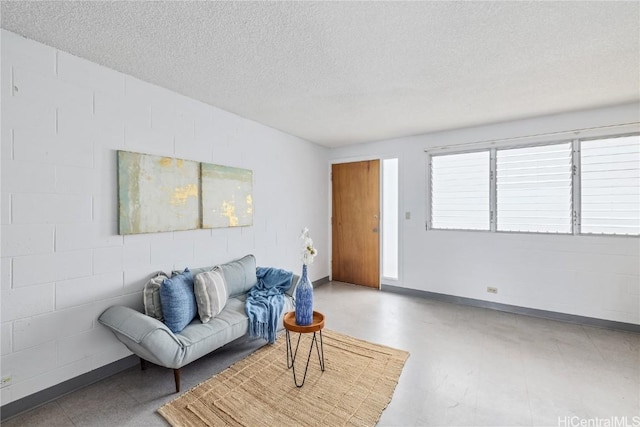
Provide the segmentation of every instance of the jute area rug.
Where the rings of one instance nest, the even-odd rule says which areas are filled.
[[[292,370],[287,369],[286,354],[286,341],[283,333],[274,345],[267,345],[192,389],[173,401],[161,407],[158,411],[172,426],[338,426],[346,425],[371,426],[376,424],[392,397],[405,362],[409,356],[408,352],[371,343],[324,329],[323,336],[325,363],[325,372],[321,372],[315,346],[312,353],[305,384],[300,388],[295,387]],[[301,381],[307,359],[312,334],[303,334],[296,362],[296,373]],[[298,334],[291,333],[294,350]]]

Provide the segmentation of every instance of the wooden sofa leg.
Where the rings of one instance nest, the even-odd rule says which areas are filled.
[[[145,360],[141,358],[140,357],[140,362],[141,370],[145,371],[147,367],[146,360]]]
[[[176,389],[176,393],[180,392],[180,384],[181,380],[180,373],[180,369],[174,369],[174,377]]]

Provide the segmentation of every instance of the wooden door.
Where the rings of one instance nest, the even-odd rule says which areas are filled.
[[[380,267],[379,228],[380,206],[380,160],[372,160],[352,163],[334,164],[332,168],[332,280],[378,288],[380,284]]]

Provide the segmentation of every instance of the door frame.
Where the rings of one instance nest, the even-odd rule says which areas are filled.
[[[363,156],[341,157],[329,160],[328,169],[328,226],[328,260],[329,280],[333,280],[332,261],[332,249],[333,245],[332,236],[333,193],[332,180],[332,166],[335,164],[350,163],[363,161],[380,160],[379,186],[380,190],[379,196],[380,210],[379,228],[380,230],[379,249],[379,290],[384,284],[396,286],[400,285],[403,272],[403,247],[402,243],[403,237],[403,220],[404,216],[401,216],[403,201],[402,192],[401,166],[402,160],[399,154],[391,153],[393,154]],[[383,250],[382,251],[383,236],[385,231],[383,227],[383,172],[383,159],[398,159],[398,279],[385,278],[382,274],[383,258],[382,260]]]

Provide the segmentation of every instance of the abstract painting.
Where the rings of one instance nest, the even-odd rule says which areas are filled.
[[[120,235],[195,229],[200,228],[200,171],[198,162],[124,151],[118,151],[118,183],[119,231]]]
[[[201,163],[202,207],[202,228],[237,227],[253,225],[253,200],[252,196],[253,182],[253,174],[251,170],[205,163]]]

